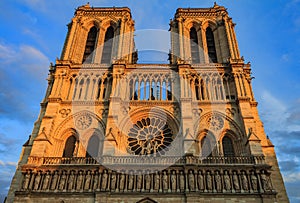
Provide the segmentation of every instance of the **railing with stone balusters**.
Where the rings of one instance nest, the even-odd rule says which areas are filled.
[[[172,164],[181,165],[190,164],[199,165],[203,164],[208,165],[223,165],[232,164],[236,165],[241,164],[264,164],[265,162],[264,156],[240,156],[228,157],[218,156],[210,157],[188,156],[181,157],[175,156],[164,156],[160,157],[146,156],[103,156],[98,158],[86,157],[74,157],[70,158],[62,157],[29,157],[27,164],[40,165],[97,165],[101,164],[106,165],[114,164],[125,165],[132,165],[147,164],[151,165],[155,164],[160,165],[167,165],[165,164],[174,165]]]

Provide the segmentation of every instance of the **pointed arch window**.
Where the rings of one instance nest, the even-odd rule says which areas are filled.
[[[209,157],[214,155],[217,154],[216,149],[217,151],[216,146],[216,141],[214,135],[210,133],[206,133],[208,134],[202,138],[201,143],[201,153],[202,157]]]
[[[90,30],[87,37],[85,49],[82,63],[92,63],[93,61],[93,52],[96,46],[96,43],[98,32],[97,28],[94,25]]]
[[[214,63],[217,63],[217,57],[215,45],[214,37],[212,29],[209,26],[206,30],[206,38],[208,54],[210,61]]]
[[[192,63],[200,63],[199,50],[198,41],[197,32],[195,28],[193,26],[190,30],[190,41],[191,55]]]
[[[222,138],[222,142],[223,152],[224,156],[234,156],[235,154],[234,155],[234,150],[232,140],[230,137],[226,136],[224,136],[223,140]]]
[[[111,62],[112,52],[113,40],[114,34],[114,30],[112,26],[109,26],[105,34],[104,44],[103,47],[101,63],[107,64]]]
[[[100,141],[99,137],[95,134],[89,139],[86,155],[86,157],[98,157],[100,146]]]
[[[63,153],[63,157],[70,158],[74,156],[74,154],[76,146],[76,138],[73,134],[72,136],[70,136],[67,140],[65,144],[64,152]]]

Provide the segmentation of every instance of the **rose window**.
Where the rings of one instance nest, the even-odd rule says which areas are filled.
[[[166,121],[156,118],[146,118],[139,121],[129,130],[128,137],[129,148],[134,154],[139,155],[148,155],[152,154],[157,155],[164,155],[165,151],[168,150],[168,146],[170,145],[174,138],[172,131],[166,122]]]
[[[223,128],[224,124],[224,122],[222,118],[216,115],[212,115],[209,119],[208,117],[208,123],[210,126],[210,128],[216,131],[221,130]]]

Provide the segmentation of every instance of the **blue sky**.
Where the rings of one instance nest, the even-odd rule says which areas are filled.
[[[241,54],[245,57],[245,62],[251,61],[254,79],[253,86],[256,99],[259,103],[259,112],[266,131],[275,146],[279,162],[291,202],[300,202],[300,195],[298,191],[300,186],[300,81],[300,0],[263,0],[259,1],[247,0],[234,1],[230,0],[222,0],[217,3],[227,7],[230,15],[237,24],[235,28]],[[11,0],[7,1],[1,0],[0,25],[1,30],[0,35],[0,189],[1,201],[6,194],[20,154],[22,144],[27,140],[40,109],[39,105],[45,93],[47,83],[46,79],[50,61],[54,62],[60,55],[67,31],[66,24],[70,22],[75,8],[86,3],[85,1],[76,0],[72,1],[50,0]],[[169,30],[169,19],[173,17],[177,7],[209,7],[213,5],[213,0],[167,0],[163,1],[155,0],[145,0],[141,1],[125,0],[120,1],[108,0],[90,0],[91,6],[127,6],[131,9],[135,24],[136,30],[151,29]]]

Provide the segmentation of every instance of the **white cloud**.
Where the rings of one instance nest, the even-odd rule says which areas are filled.
[[[265,124],[269,126],[267,127],[273,130],[273,131],[277,130],[281,130],[286,128],[285,124],[287,123],[285,122],[288,117],[287,108],[283,102],[282,102],[274,96],[269,92],[265,90],[265,91],[262,92],[262,101],[260,104],[263,111],[262,117]]]
[[[0,42],[0,59],[5,60],[10,59],[16,54],[12,47],[8,46],[9,45],[1,44]]]
[[[40,0],[22,0],[24,4],[33,9],[37,9],[38,11],[38,9],[43,11],[47,8],[46,3],[47,5],[48,1]]]
[[[38,60],[38,62],[42,62],[49,61],[47,57],[40,51],[33,47],[28,45],[22,45],[21,44],[20,49],[19,55],[20,59],[23,59],[28,57],[33,60]]]
[[[9,161],[5,162],[1,160],[0,161],[0,166],[6,167],[10,167],[11,166],[15,167],[18,165],[16,164],[18,163]]]
[[[32,31],[31,29],[27,28],[23,28],[22,32],[27,35],[28,35],[32,37],[37,37],[37,34]]]
[[[163,52],[168,54],[169,52],[170,47],[169,43],[170,39],[170,35],[168,31],[156,29],[147,29],[143,30],[137,30],[135,33],[136,37],[135,38],[135,42],[137,46],[136,48],[140,51],[155,50],[153,51]]]
[[[300,172],[296,172],[292,173],[288,173],[283,175],[283,178],[286,183],[291,183],[300,181]]]
[[[16,167],[17,166],[17,162],[13,162],[9,161],[5,163],[9,166],[13,166]]]
[[[4,44],[0,42],[0,70],[13,77],[13,76],[18,70],[21,74],[23,72],[27,73],[34,78],[40,80],[42,77],[43,81],[46,78],[47,70],[49,63],[48,57],[44,55],[41,51],[37,49],[32,46],[24,44],[17,47],[12,46]]]
[[[1,61],[0,62],[8,63],[17,62],[22,62],[32,60],[32,61],[43,62],[47,61],[48,62],[49,60],[42,52],[33,47],[29,45],[21,45],[18,47],[14,47],[0,42],[0,57]]]

